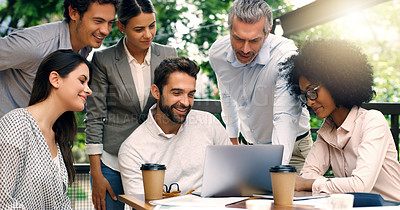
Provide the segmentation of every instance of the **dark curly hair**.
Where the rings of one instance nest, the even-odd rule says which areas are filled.
[[[80,17],[83,17],[84,13],[87,11],[90,4],[93,3],[97,2],[102,5],[103,4],[113,4],[117,12],[117,7],[119,3],[119,0],[64,0],[63,6],[64,8],[64,16],[67,23],[69,23],[71,19],[71,18],[69,15],[69,6],[71,6],[71,8],[77,10]]]
[[[329,40],[322,39],[306,42],[297,55],[290,57],[287,61],[282,64],[281,72],[285,72],[287,76],[290,93],[298,96],[301,92],[299,85],[299,78],[302,76],[313,83],[323,85],[330,93],[336,105],[350,109],[354,106],[359,106],[364,102],[369,102],[375,96],[375,92],[372,88],[373,84],[373,71],[372,67],[368,61],[366,55],[361,52],[360,48],[346,41],[340,40]]]

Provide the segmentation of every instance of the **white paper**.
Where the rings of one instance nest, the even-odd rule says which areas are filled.
[[[294,201],[293,204],[302,205],[310,205],[315,207],[313,208],[316,208],[326,210],[332,210],[332,208],[330,198],[326,197],[326,198],[313,199],[305,200]],[[353,207],[353,209],[361,210],[365,210],[384,209],[396,209],[396,210],[400,209],[399,206],[378,206],[374,207]]]
[[[325,209],[329,209],[330,207],[330,199],[328,197],[324,197],[322,198],[318,198],[305,200],[301,200],[293,201],[293,204],[300,205],[307,205],[315,207],[313,208]]]
[[[293,201],[301,200],[305,200],[321,198],[329,197],[329,195],[327,194],[318,194],[318,195],[302,196],[293,197]],[[273,199],[273,195],[257,194],[253,194],[253,196],[258,197],[269,199]]]
[[[184,195],[182,196],[150,201],[150,204],[155,205],[159,205],[187,207],[225,207],[225,205],[241,201],[246,199],[249,197],[234,197],[212,198],[204,198],[194,195]]]

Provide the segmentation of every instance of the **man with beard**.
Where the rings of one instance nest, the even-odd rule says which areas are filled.
[[[142,175],[140,170],[140,166],[145,163],[156,163],[166,165],[166,170],[164,182],[168,186],[173,183],[178,183],[180,189],[184,194],[192,189],[200,193],[201,189],[206,145],[224,145],[231,144],[227,134],[223,126],[212,114],[206,112],[190,109],[193,107],[197,74],[200,68],[192,61],[183,57],[176,58],[166,59],[155,69],[154,83],[151,88],[151,93],[158,102],[150,108],[147,120],[134,131],[124,142],[120,148],[118,156],[120,171],[125,194],[144,194],[143,188]]]
[[[12,109],[28,106],[32,87],[36,72],[42,59],[50,53],[59,49],[71,49],[86,58],[93,48],[98,48],[109,33],[115,20],[115,16],[118,0],[64,0],[64,20],[54,23],[50,23],[14,31],[6,37],[0,38],[0,118]]]
[[[270,33],[273,21],[271,7],[263,0],[235,0],[229,12],[228,21],[230,34],[220,38],[211,46],[209,59],[212,67],[216,74],[221,98],[222,110],[222,115],[229,136],[233,144],[238,144],[239,131],[244,138],[244,142],[250,144],[267,144],[284,145],[283,164],[295,165],[299,173],[312,144],[312,140],[310,135],[309,114],[306,108],[302,107],[298,99],[290,94],[286,86],[286,81],[279,71],[280,63],[297,52],[293,41]]]

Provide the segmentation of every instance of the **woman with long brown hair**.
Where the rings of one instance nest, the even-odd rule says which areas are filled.
[[[72,183],[75,173],[73,166],[72,148],[77,130],[77,125],[73,111],[82,111],[87,98],[92,92],[88,86],[90,71],[90,64],[82,56],[71,50],[58,50],[47,56],[40,65],[35,78],[28,107],[15,109],[8,113],[0,119],[0,187],[1,195],[0,209],[18,208],[25,209],[71,209],[70,201],[67,195],[68,184]]]

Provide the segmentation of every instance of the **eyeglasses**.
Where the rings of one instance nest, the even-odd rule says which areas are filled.
[[[184,195],[188,195],[192,193],[193,191],[194,193],[194,189],[193,189],[189,191],[185,194],[181,194],[181,191],[180,191],[178,183],[173,183],[169,185],[169,188],[168,185],[164,184],[163,189],[163,196],[166,197],[174,197]],[[175,186],[175,190],[171,189],[174,187],[172,186]]]
[[[173,183],[168,187],[165,183],[164,186],[164,192],[167,193],[180,193],[179,185],[177,183]],[[172,190],[173,185],[174,186],[177,188],[174,190]]]
[[[318,91],[317,91],[320,87],[321,86],[317,86],[308,90],[304,93],[300,94],[299,97],[300,101],[304,104],[307,104],[307,98],[313,101],[317,99],[318,97]]]

